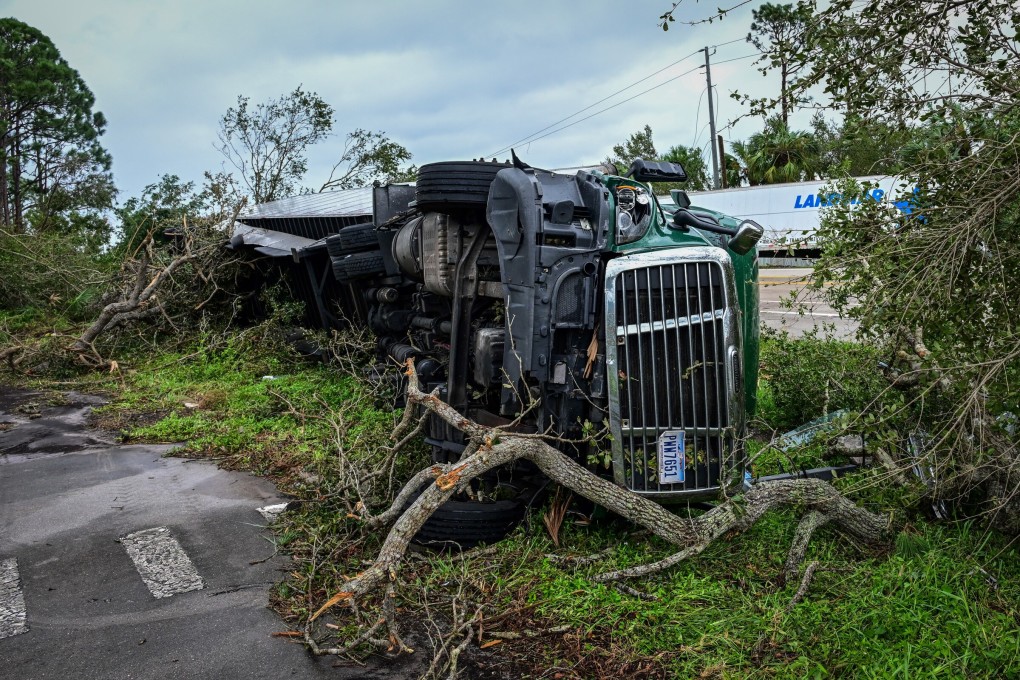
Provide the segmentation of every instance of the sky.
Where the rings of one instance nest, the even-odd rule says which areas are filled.
[[[711,15],[718,4],[683,2],[668,33],[658,27],[658,17],[673,4],[668,0],[609,1],[515,0],[511,2],[295,0],[287,2],[215,0],[0,0],[0,14],[28,23],[46,34],[89,86],[109,124],[102,141],[113,157],[113,171],[122,202],[169,173],[200,183],[204,171],[230,170],[216,146],[219,119],[241,94],[256,103],[280,97],[298,86],[317,93],[336,110],[335,136],[311,149],[305,186],[320,187],[342,149],[345,133],[358,128],[382,132],[411,151],[414,164],[487,156],[546,128],[541,139],[514,145],[518,156],[532,165],[550,169],[595,164],[611,154],[611,148],[648,123],[660,153],[675,144],[706,146],[709,136],[703,46],[715,46],[710,73],[716,89],[718,126],[727,140],[743,139],[761,128],[761,119],[746,118],[726,127],[746,112],[730,95],[734,91],[756,95],[776,94],[779,79],[761,75],[754,65],[754,48],[745,42],[755,1],[712,23],[689,26],[681,22]]]

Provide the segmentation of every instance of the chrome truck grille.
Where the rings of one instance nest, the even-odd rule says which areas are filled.
[[[663,500],[710,496],[715,494],[743,459],[739,436],[743,430],[742,366],[737,299],[731,262],[725,252],[717,248],[696,247],[623,256],[608,262],[606,276],[606,353],[615,482],[631,490]]]

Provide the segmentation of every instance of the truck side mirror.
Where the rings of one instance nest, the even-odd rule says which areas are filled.
[[[674,203],[680,208],[689,208],[691,204],[691,200],[685,191],[680,189],[670,189],[670,195]]]
[[[636,159],[632,163],[624,176],[632,178],[640,182],[686,182],[688,177],[683,167],[677,163],[662,161],[647,161],[643,159]]]
[[[750,251],[755,246],[762,236],[764,232],[763,227],[752,220],[745,220],[739,226],[736,233],[729,241],[727,245],[730,250],[739,255],[743,255]]]

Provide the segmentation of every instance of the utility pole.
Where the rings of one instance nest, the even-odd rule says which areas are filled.
[[[724,149],[724,141],[722,135],[718,135],[717,137],[720,168],[720,180],[721,178],[720,188],[725,189],[727,186],[726,171],[727,173],[726,157]]]
[[[710,137],[712,141],[710,145],[712,152],[713,182],[713,189],[720,189],[720,160],[717,155],[716,142],[717,138],[714,107],[714,101],[710,71],[710,49],[707,45],[703,50],[705,53],[705,62],[709,111]]]

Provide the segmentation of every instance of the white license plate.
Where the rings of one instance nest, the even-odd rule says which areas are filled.
[[[660,484],[676,484],[685,482],[685,446],[684,431],[665,431],[658,438],[658,468]]]

